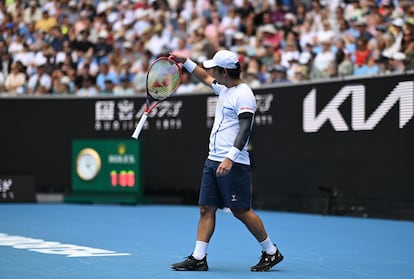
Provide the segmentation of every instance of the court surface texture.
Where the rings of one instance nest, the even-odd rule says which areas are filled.
[[[118,205],[97,205],[56,203],[34,204],[0,204],[1,215],[0,228],[0,278],[142,278],[146,279],[163,278],[224,278],[228,279],[251,278],[414,278],[414,222],[350,217],[339,217],[256,210],[263,221],[272,239],[279,247],[286,259],[268,272],[258,273],[250,272],[250,267],[258,262],[261,253],[259,245],[243,225],[229,213],[221,210],[217,212],[217,223],[215,233],[208,248],[208,263],[210,268],[208,272],[179,272],[170,270],[170,264],[180,261],[191,253],[194,247],[198,217],[198,208],[194,206],[140,205],[136,206]]]

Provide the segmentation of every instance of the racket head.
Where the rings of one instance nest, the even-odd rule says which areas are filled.
[[[173,60],[167,57],[160,57],[153,62],[150,67],[147,74],[146,81],[147,94],[155,101],[160,101],[164,100],[173,95],[181,82],[182,78],[182,71],[180,66]]]

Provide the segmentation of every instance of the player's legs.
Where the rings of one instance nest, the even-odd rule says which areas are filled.
[[[262,221],[260,218],[253,210],[249,209],[231,209],[232,212],[235,217],[245,224],[248,229],[256,239],[260,242],[264,241],[267,237],[267,233],[266,232]]]
[[[216,215],[217,207],[205,206],[201,205],[203,206],[200,206],[200,216],[198,226],[197,239],[198,241],[209,242],[214,232],[216,219]]]
[[[262,256],[258,264],[251,267],[251,271],[266,271],[268,270],[278,263],[283,260],[283,255],[278,250],[269,237],[265,229],[261,219],[251,208],[251,184],[250,167],[245,165],[234,164],[229,174],[219,181],[220,189],[222,193],[225,206],[230,208],[234,216],[244,223],[248,229],[257,240],[262,248]]]
[[[199,200],[200,208],[199,207],[200,213],[197,235],[197,239],[193,253],[183,261],[172,265],[172,268],[179,271],[204,271],[208,270],[208,266],[206,257],[208,244],[214,232],[216,220],[216,212],[218,207],[222,207],[223,201],[220,195],[220,193],[216,179],[215,171],[219,163],[208,160],[206,160],[203,171],[200,190]]]

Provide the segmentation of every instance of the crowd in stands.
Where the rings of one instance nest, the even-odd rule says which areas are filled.
[[[182,0],[0,0],[0,92],[9,95],[71,94],[83,96],[145,94],[145,76],[151,62],[158,57],[172,52],[190,57],[197,63],[209,58],[219,49],[230,49],[238,54],[243,71],[243,77],[253,88],[276,83],[298,83],[304,81],[347,76],[370,76],[404,72],[414,69],[414,1],[377,0]],[[185,72],[183,82],[177,90],[177,94],[207,89]]]

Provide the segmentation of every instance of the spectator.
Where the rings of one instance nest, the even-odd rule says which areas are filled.
[[[25,69],[25,68],[21,61],[17,61],[12,64],[11,71],[6,78],[5,83],[5,88],[9,95],[21,95],[25,93],[26,76]]]
[[[11,43],[9,45],[8,52],[13,56],[23,51],[24,47],[23,45],[24,43],[24,37],[22,33],[18,32],[13,36]]]
[[[78,96],[95,96],[99,95],[99,91],[97,87],[91,78],[86,78],[82,80],[82,84],[80,88],[75,91],[75,94]]]
[[[406,57],[404,53],[400,52],[395,52],[397,53],[394,53],[390,60],[390,69],[391,73],[395,73],[400,74],[404,73],[406,69],[405,62]]]
[[[98,64],[105,62],[108,62],[107,58],[108,54],[112,52],[113,50],[113,45],[108,41],[109,33],[107,30],[102,30],[98,33],[98,37],[97,42],[94,46],[94,54],[96,58]]]
[[[77,52],[80,52],[79,56],[83,56],[83,54],[88,53],[93,53],[95,47],[93,43],[89,40],[90,32],[88,29],[84,29],[79,32],[79,36],[74,40],[71,41],[71,49]]]
[[[247,56],[251,56],[255,55],[255,51],[254,48],[252,48],[246,40],[248,40],[247,39],[244,33],[240,32],[236,32],[233,37],[234,42],[231,46],[230,49],[231,51],[236,53],[241,49],[243,49],[246,53]]]
[[[360,66],[366,65],[367,62],[369,57],[371,56],[371,51],[368,47],[367,44],[368,44],[367,40],[363,37],[359,37],[356,42],[356,47],[354,60],[357,67],[362,67]]]
[[[338,68],[337,73],[339,77],[343,77],[352,75],[354,71],[354,64],[352,60],[351,53],[347,51],[344,51],[344,56],[342,61],[338,64]]]
[[[39,95],[50,94],[50,92],[52,84],[51,76],[46,73],[45,72],[45,64],[39,64],[37,67],[37,72],[31,76],[30,77],[27,86],[27,91],[29,95]]]
[[[43,10],[42,11],[42,17],[38,20],[36,21],[35,28],[38,31],[42,30],[46,32],[50,32],[49,31],[52,27],[57,26],[57,21],[55,17],[50,16],[49,11],[45,9]]]
[[[40,7],[38,6],[37,1],[33,0],[29,0],[29,5],[24,9],[23,14],[23,19],[24,23],[28,24],[39,21],[42,17],[42,11]]]
[[[106,89],[106,85],[105,81],[106,81],[110,80],[113,84],[117,84],[119,83],[118,76],[116,72],[112,70],[112,71],[109,70],[109,66],[108,63],[101,63],[100,66],[100,70],[96,78],[96,83],[98,88],[102,91],[103,91]]]
[[[177,89],[176,94],[181,94],[190,93],[194,92],[195,86],[195,85],[191,80],[191,76],[188,72],[188,71],[183,68],[183,71],[182,80],[178,88]]]
[[[191,52],[191,48],[189,47],[187,43],[187,39],[183,37],[179,38],[177,38],[177,47],[174,49],[172,49],[172,52],[177,55],[182,56],[189,57],[193,57]]]
[[[93,83],[95,82],[95,78],[90,72],[90,65],[88,64],[83,64],[83,66],[78,69],[76,73],[75,82],[74,80],[75,92],[76,92],[82,88],[86,83],[83,82],[86,80],[88,80],[92,82]]]
[[[143,60],[142,58],[141,64],[136,73],[133,80],[133,84],[134,88],[137,92],[138,93],[146,93],[146,79],[147,73],[149,69],[150,63],[150,57],[146,56]]]
[[[356,67],[354,70],[353,75],[357,76],[366,75],[364,76],[373,75],[377,75],[379,71],[379,68],[377,64],[376,65],[376,61],[375,57],[371,56],[367,57],[367,62],[360,66],[361,67]]]
[[[114,93],[114,89],[115,85],[111,79],[106,79],[104,82],[104,89],[99,93],[103,94],[108,95],[113,95]]]
[[[252,88],[257,88],[261,86],[261,82],[260,82],[258,73],[258,69],[247,68],[246,75],[245,79],[248,85]]]
[[[52,94],[68,94],[72,93],[73,85],[73,83],[69,77],[60,69],[56,69],[52,74],[52,86],[51,90]]]
[[[13,63],[13,58],[8,52],[3,49],[4,50],[0,50],[0,71],[2,74],[4,78],[8,76],[11,71],[12,61]]]
[[[323,38],[319,38],[320,44],[322,45],[322,49],[321,50],[315,57],[312,70],[313,72],[313,77],[318,77],[322,78],[330,76],[329,75],[328,68],[333,64],[335,64],[335,55],[331,48],[331,39],[333,38],[327,37],[321,37]]]
[[[5,79],[6,79],[3,73],[0,72],[0,92],[4,92],[5,90]]]
[[[63,49],[63,45],[65,41],[69,41],[69,37],[68,36],[63,34],[61,29],[57,26],[53,27],[52,27],[50,31],[50,36],[48,41],[47,41],[49,45],[53,48],[54,52],[56,53],[62,50]]]
[[[287,77],[287,68],[284,66],[280,65],[276,65],[269,68],[268,67],[269,76],[267,79],[266,83],[268,84],[283,83],[289,83],[290,81]]]
[[[154,26],[154,32],[152,36],[148,42],[146,44],[146,48],[152,52],[154,56],[157,56],[168,51],[169,40],[165,34],[163,34],[164,26],[160,23],[159,23]]]
[[[204,30],[202,29],[196,29],[192,35],[191,34],[188,43],[192,46],[191,50],[192,58],[196,60],[200,59],[201,60],[205,60],[204,58],[210,57],[210,55],[213,51],[212,52],[212,47],[209,43],[204,34]]]
[[[135,92],[132,86],[130,81],[127,77],[123,77],[120,81],[120,84],[115,86],[113,90],[113,94],[116,96],[131,96],[135,94]]]

